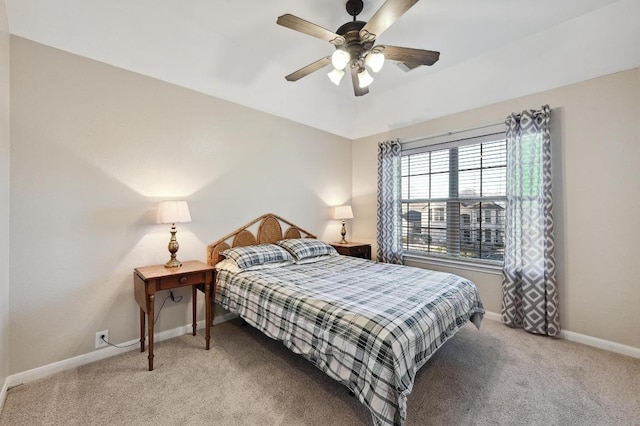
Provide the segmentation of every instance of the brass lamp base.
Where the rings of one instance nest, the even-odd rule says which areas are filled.
[[[340,242],[340,244],[347,244],[347,242],[345,238],[347,232],[345,226],[345,220],[342,220],[342,225],[341,234],[342,238]]]
[[[182,265],[182,263],[176,259],[174,258],[173,258],[166,262],[164,266],[166,268],[174,268],[181,267]]]
[[[165,263],[164,268],[174,268],[181,267],[182,263],[176,258],[176,254],[179,248],[179,246],[175,236],[176,232],[175,224],[172,224],[172,227],[170,231],[171,235],[171,238],[168,244],[168,249],[171,255],[171,257],[169,261]]]

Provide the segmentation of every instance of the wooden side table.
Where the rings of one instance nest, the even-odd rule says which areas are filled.
[[[366,259],[371,260],[371,244],[366,244],[353,242],[349,242],[345,244],[341,243],[330,243],[330,245],[336,249],[338,253],[342,255],[362,258]]]
[[[197,322],[196,315],[197,285],[204,285],[206,328],[205,334],[206,350],[210,349],[210,329],[212,320],[211,307],[211,293],[215,291],[214,274],[214,267],[199,261],[187,261],[177,268],[167,268],[163,265],[157,265],[135,268],[133,275],[135,298],[140,307],[140,338],[141,352],[145,351],[145,313],[148,326],[148,359],[149,371],[153,370],[154,323],[155,293],[161,290],[168,290],[192,285],[193,323],[193,335],[196,335]]]

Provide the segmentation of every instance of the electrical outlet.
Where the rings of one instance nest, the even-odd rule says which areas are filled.
[[[109,331],[107,330],[103,330],[105,331],[96,332],[95,339],[95,348],[101,348],[109,345],[107,344],[109,343],[104,342],[109,340]],[[104,336],[104,341],[103,339]]]

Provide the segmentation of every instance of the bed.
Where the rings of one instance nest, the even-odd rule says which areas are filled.
[[[273,214],[266,214],[208,246],[208,262],[217,268],[213,291],[215,302],[272,338],[281,341],[287,348],[304,357],[329,376],[346,386],[371,411],[374,425],[405,425],[407,401],[416,373],[444,343],[470,320],[479,328],[484,310],[476,286],[470,281],[456,275],[338,255],[332,247],[316,239],[314,235]],[[281,224],[289,226],[283,234]],[[258,227],[255,236],[250,227]]]

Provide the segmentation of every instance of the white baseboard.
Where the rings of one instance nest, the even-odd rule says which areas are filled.
[[[118,348],[111,346],[85,354],[9,376],[5,381],[0,390],[0,411],[3,406],[8,388],[24,383],[47,377],[57,373],[117,355],[130,350],[138,349],[138,338],[127,342],[120,343],[119,346],[130,346],[122,348]],[[640,348],[633,347],[569,331],[562,330],[559,337],[568,340],[640,359]],[[155,341],[157,342],[180,336],[191,332],[193,326],[190,324],[155,334]],[[235,314],[230,313],[225,315],[216,317],[213,324],[225,322],[237,317]],[[488,320],[502,322],[501,314],[487,311],[484,316]],[[197,325],[198,329],[202,329],[205,321],[199,321]]]
[[[139,348],[139,339],[135,339],[130,341],[119,343],[118,347],[110,346],[85,354],[19,373],[9,376],[3,388],[3,392],[0,396],[4,396],[7,388],[50,376],[57,373],[104,359],[129,351]],[[187,325],[164,331],[154,334],[154,341],[158,342],[180,336],[192,332],[192,324]],[[225,322],[237,317],[235,314],[230,313],[214,318],[213,325]],[[197,328],[202,329],[205,325],[205,321],[198,321]]]
[[[638,348],[586,335],[566,330],[561,330],[558,336],[559,338],[594,347],[616,353],[640,359],[640,348]],[[484,316],[487,319],[495,321],[502,322],[502,318],[501,314],[487,311]]]
[[[486,311],[483,317],[493,321],[495,321],[502,322],[502,318],[501,314],[496,313],[488,311]]]
[[[8,379],[7,377],[4,381],[0,390],[0,412],[1,414],[4,403],[5,402],[8,388]]]
[[[560,330],[559,337],[567,340],[610,351],[616,353],[640,359],[640,348],[638,348],[613,342],[582,334],[564,330]]]

